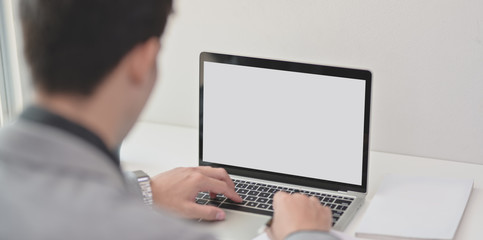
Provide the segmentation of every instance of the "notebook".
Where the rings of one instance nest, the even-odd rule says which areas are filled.
[[[473,179],[465,179],[442,177],[420,176],[410,176],[390,175],[385,177],[370,204],[356,232],[356,236],[361,237],[375,239],[430,239],[449,240],[454,238],[456,232],[473,188]]]
[[[334,229],[343,230],[363,203],[367,190],[367,181],[371,87],[371,73],[366,70],[355,69],[204,52],[200,56],[200,92],[199,165],[225,168],[235,182],[237,191],[244,200],[243,204],[237,204],[221,196],[211,200],[206,193],[200,193],[197,199],[198,203],[215,205],[227,209],[226,221],[201,224],[220,235],[221,239],[251,239],[257,235],[257,231],[270,217],[273,212],[271,205],[273,194],[277,191],[297,192],[318,197],[322,203],[332,209],[334,217]]]

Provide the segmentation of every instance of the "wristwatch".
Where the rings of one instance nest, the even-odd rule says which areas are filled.
[[[142,193],[144,204],[150,206],[153,204],[152,189],[151,191],[150,181],[150,177],[144,171],[138,170],[137,171],[133,171],[133,172],[135,175],[140,188]]]

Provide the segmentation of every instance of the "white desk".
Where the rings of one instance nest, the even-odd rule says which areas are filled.
[[[457,177],[473,178],[475,182],[473,192],[455,238],[456,240],[477,239],[483,239],[483,165],[462,163],[433,159],[392,154],[372,151],[369,158],[369,189],[367,199],[355,218],[347,228],[346,233],[353,235],[382,178],[387,174],[394,173],[410,175],[423,175]],[[180,166],[198,166],[198,129],[148,123],[142,122],[137,124],[125,141],[121,150],[121,158],[124,169],[129,170],[142,169],[151,175]]]

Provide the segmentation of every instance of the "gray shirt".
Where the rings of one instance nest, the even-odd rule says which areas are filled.
[[[35,122],[20,119],[15,123],[0,130],[0,239],[201,239],[213,239],[212,235],[197,231],[195,225],[189,221],[180,220],[159,209],[155,211],[143,205],[140,196],[134,194],[120,172],[102,150],[81,138],[58,128]],[[335,239],[328,234],[302,232],[291,235],[288,239]]]

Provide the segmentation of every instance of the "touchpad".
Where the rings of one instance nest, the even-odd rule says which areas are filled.
[[[201,227],[201,229],[214,234],[216,236],[221,240],[250,240],[254,238],[259,234],[259,230],[265,226],[266,222],[271,218],[268,216],[255,214],[237,211],[223,209],[226,213],[226,217],[224,221],[217,221],[213,222],[205,221],[201,221],[197,224]]]

